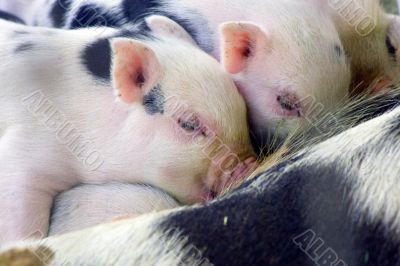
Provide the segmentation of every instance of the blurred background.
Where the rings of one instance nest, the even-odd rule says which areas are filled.
[[[384,5],[388,12],[394,13],[398,13],[398,9],[396,0],[381,0],[381,1]]]

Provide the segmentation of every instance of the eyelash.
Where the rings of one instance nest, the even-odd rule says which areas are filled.
[[[196,119],[189,121],[185,121],[179,118],[178,123],[180,126],[180,127],[189,132],[193,132],[200,128],[200,124],[198,120]]]
[[[202,126],[199,120],[195,117],[190,119],[185,121],[186,120],[178,119],[178,121],[177,121],[180,127],[184,130],[190,133],[193,133],[197,131],[201,133],[202,136],[206,137],[207,135],[206,131]]]

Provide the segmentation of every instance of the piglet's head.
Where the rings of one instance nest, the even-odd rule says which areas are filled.
[[[221,60],[225,69],[232,74],[238,86],[248,105],[252,129],[256,136],[259,145],[269,144],[261,139],[273,131],[272,140],[282,139],[299,125],[312,119],[310,112],[315,106],[323,105],[326,111],[330,110],[339,102],[346,98],[350,79],[350,71],[346,56],[337,32],[332,22],[311,7],[300,6],[292,8],[293,14],[281,14],[277,11],[276,17],[264,17],[255,15],[254,21],[259,22],[238,21],[226,22],[220,26],[221,53]],[[294,14],[296,10],[308,10],[303,14]],[[265,14],[274,14],[269,11]],[[300,5],[299,2],[292,5]]]
[[[126,161],[120,163],[122,169],[130,169],[133,176],[144,178],[143,182],[158,187],[171,194],[184,203],[193,203],[211,199],[228,187],[241,181],[256,165],[250,141],[245,104],[229,74],[225,72],[217,61],[199,49],[188,40],[173,37],[164,39],[140,41],[123,38],[116,38],[111,42],[114,54],[112,71],[113,84],[122,105],[127,108],[128,116],[124,130],[127,143],[126,147],[121,147],[120,153],[126,152]],[[129,153],[129,144],[132,140],[136,142],[134,152]],[[140,161],[140,167],[136,164]]]

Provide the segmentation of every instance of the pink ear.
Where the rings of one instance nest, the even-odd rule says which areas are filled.
[[[160,65],[153,50],[145,44],[139,41],[123,38],[119,38],[112,41],[112,48],[114,53],[112,74],[114,86],[123,101],[127,103],[130,103],[142,100],[143,96],[157,84],[160,73]]]
[[[227,71],[232,74],[236,74],[245,70],[249,61],[253,55],[263,48],[263,46],[267,45],[267,37],[265,32],[258,26],[249,22],[228,22],[221,25],[220,28],[222,42],[221,43],[221,59],[224,66]]]

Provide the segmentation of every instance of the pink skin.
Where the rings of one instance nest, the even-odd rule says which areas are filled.
[[[58,194],[80,184],[101,184],[109,182],[144,183],[161,189],[185,204],[197,203],[219,192],[212,184],[207,185],[204,180],[212,163],[196,143],[209,141],[213,136],[200,134],[193,139],[194,143],[188,142],[188,127],[183,127],[179,119],[191,123],[181,116],[173,117],[168,115],[173,112],[172,107],[164,106],[164,110],[153,113],[143,105],[144,98],[153,89],[161,88],[165,97],[172,96],[189,103],[188,108],[211,128],[217,128],[218,137],[229,145],[237,144],[231,149],[241,160],[253,155],[247,126],[245,105],[228,74],[223,72],[217,62],[196,48],[179,42],[175,45],[154,40],[145,41],[117,38],[110,40],[113,53],[111,75],[112,85],[94,82],[93,78],[75,65],[82,66],[77,53],[96,37],[86,39],[85,34],[90,35],[90,29],[84,29],[77,39],[72,39],[79,31],[67,31],[57,35],[42,35],[38,43],[54,48],[55,54],[41,51],[24,54],[22,60],[9,60],[9,67],[0,68],[1,75],[9,79],[0,79],[5,105],[0,106],[3,111],[0,148],[0,161],[8,163],[1,167],[0,183],[4,191],[10,191],[1,197],[0,244],[25,238],[36,232],[41,232],[45,235],[48,230],[49,215],[54,198]],[[39,102],[48,98],[53,108],[61,112],[83,136],[82,144],[87,139],[102,156],[102,164],[93,171],[83,161],[86,151],[64,144],[65,139],[56,137],[58,127],[44,126],[42,122],[49,120],[43,112],[33,111]],[[209,176],[213,181],[222,178],[235,181],[238,175],[236,171],[224,178],[220,172]],[[13,47],[4,46],[0,58],[8,58]],[[10,32],[8,27],[0,37],[9,38]],[[119,100],[114,99],[112,88],[120,95]],[[29,95],[22,106],[20,96]],[[39,67],[25,67],[25,61]],[[62,38],[71,39],[75,42],[65,42]],[[175,61],[181,55],[182,62]],[[129,64],[129,58],[135,59]],[[195,57],[197,64],[192,64]]]
[[[287,45],[288,40],[282,41],[280,35],[270,24],[265,28],[255,23],[243,21],[244,22],[225,22],[220,27],[222,41],[220,51],[221,61],[227,71],[234,75],[235,82],[248,105],[249,117],[254,130],[260,133],[266,130],[273,130],[277,137],[285,137],[300,123],[306,122],[303,116],[307,115],[308,108],[302,100],[312,98],[314,103],[324,104],[325,110],[329,110],[335,102],[346,98],[350,77],[350,72],[344,57],[337,55],[334,50],[335,43],[338,49],[342,49],[338,36],[329,36],[332,40],[320,45],[327,50],[318,57],[306,52],[314,46],[306,47],[291,45]],[[323,73],[319,67],[322,63],[331,64],[332,68],[331,74]],[[330,88],[329,92],[325,91],[328,86]],[[267,143],[259,143],[261,147]],[[322,40],[327,36],[321,36]],[[335,79],[335,75],[341,77]],[[311,40],[318,43],[316,39]]]

